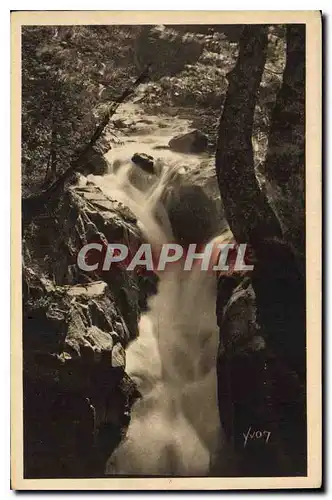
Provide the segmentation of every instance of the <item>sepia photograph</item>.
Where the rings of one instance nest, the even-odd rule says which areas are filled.
[[[12,327],[12,480],[14,489],[234,489],[319,487],[321,479],[321,323],[320,319],[321,185],[321,15],[319,11],[211,13],[140,12],[140,18],[129,12],[39,12],[12,12],[12,182],[15,234],[12,251],[13,272]]]

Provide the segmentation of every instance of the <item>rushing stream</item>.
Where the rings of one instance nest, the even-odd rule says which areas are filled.
[[[126,371],[136,382],[142,396],[134,405],[126,438],[109,459],[106,472],[110,474],[167,475],[208,475],[214,456],[221,441],[221,432],[218,412],[216,378],[216,360],[218,345],[218,334],[215,311],[216,297],[216,278],[214,274],[201,271],[199,266],[184,272],[177,263],[171,269],[160,273],[157,294],[150,299],[148,312],[142,316],[139,326],[139,337],[128,346],[126,360]],[[170,151],[154,151],[154,146],[167,143],[170,137],[186,129],[187,125],[184,120],[172,118],[167,126],[152,133],[132,135],[129,141],[112,149],[108,156],[113,166],[110,173],[102,177],[90,176],[106,194],[129,206],[137,218],[145,238],[153,245],[173,240],[172,228],[162,201],[170,184],[176,182],[176,177],[181,175],[178,166],[179,158],[189,164],[197,162],[201,156],[183,155]],[[136,150],[164,158],[166,167],[161,162],[159,175],[152,178],[129,161]],[[150,126],[153,121],[161,118],[150,116]]]

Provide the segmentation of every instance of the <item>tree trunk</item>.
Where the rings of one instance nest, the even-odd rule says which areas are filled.
[[[251,140],[255,102],[264,66],[267,40],[265,27],[248,26],[243,29],[238,60],[230,78],[228,93],[220,125],[216,163],[218,180],[228,222],[237,240],[252,243],[255,251],[256,261],[249,285],[244,280],[240,284],[230,282],[230,278],[220,278],[218,285],[217,315],[221,342],[217,365],[218,379],[218,396],[221,420],[227,436],[232,443],[237,457],[236,475],[253,476],[306,475],[306,362],[305,299],[305,281],[299,272],[294,255],[289,245],[281,240],[282,233],[279,222],[256,180]],[[281,183],[287,181],[292,169],[301,175],[301,163],[304,159],[304,77],[305,51],[301,44],[301,26],[287,26],[287,61],[284,78],[273,115],[266,170]],[[257,331],[252,334],[246,321],[242,329],[235,322],[248,313],[251,285],[254,292],[253,312]],[[252,440],[244,444],[244,434],[249,431],[270,432],[269,443]],[[238,314],[224,313],[230,305],[229,297],[238,302]],[[262,342],[260,348],[255,349],[247,338],[260,338]],[[288,148],[293,140],[296,148]],[[234,321],[235,325],[228,325],[226,321]],[[287,209],[289,214],[292,210],[291,204]]]
[[[240,242],[253,242],[257,236],[281,236],[281,231],[279,223],[265,196],[260,189],[255,174],[252,141],[252,133],[255,105],[266,58],[267,44],[267,26],[246,25],[243,30],[240,42],[240,50],[237,63],[232,71],[228,76],[229,86],[222,116],[220,121],[216,157],[216,167],[219,186],[225,209],[226,217],[236,240]]]
[[[272,116],[268,148],[264,173],[268,179],[271,198],[283,227],[284,238],[296,249],[303,268],[305,249],[305,188],[304,184],[305,156],[305,25],[288,25],[287,30],[287,57],[282,86],[277,96],[276,103]]]

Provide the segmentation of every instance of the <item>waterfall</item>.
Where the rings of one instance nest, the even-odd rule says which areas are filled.
[[[204,476],[209,474],[211,463],[221,438],[217,399],[216,359],[218,347],[218,333],[215,310],[216,304],[216,277],[213,273],[200,271],[200,266],[193,266],[192,271],[184,271],[179,262],[160,274],[157,294],[149,299],[148,312],[141,317],[138,338],[129,345],[126,354],[126,372],[135,381],[142,396],[134,404],[131,414],[131,421],[125,438],[109,459],[106,468],[106,474],[145,475]],[[168,242],[173,238],[171,225],[163,202],[172,186],[181,180],[177,165],[161,168],[161,174],[148,182],[145,191],[138,189],[133,181],[133,168],[136,176],[147,176],[139,168],[125,163],[104,177],[90,176],[108,196],[122,202],[130,208],[137,218],[144,236],[152,245]]]

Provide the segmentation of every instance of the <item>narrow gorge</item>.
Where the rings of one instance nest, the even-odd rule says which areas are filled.
[[[24,407],[24,465],[26,478],[83,478],[125,476],[281,476],[306,474],[306,397],[304,172],[304,30],[299,26],[237,26],[203,27],[116,27],[115,33],[101,29],[100,40],[113,36],[105,51],[122,36],[124,58],[141,68],[156,50],[175,55],[173,63],[152,65],[153,82],[139,77],[134,92],[124,91],[122,58],[109,70],[122,92],[112,115],[107,105],[111,90],[104,65],[90,60],[93,50],[82,51],[88,75],[100,79],[94,95],[88,84],[80,96],[105,100],[75,118],[87,135],[82,117],[97,118],[107,109],[91,139],[102,129],[102,136],[71,164],[66,156],[65,133],[75,142],[80,134],[66,123],[58,123],[52,103],[52,121],[47,138],[40,132],[38,148],[35,138],[25,138],[22,213],[23,361]],[[76,264],[83,245],[117,243],[133,250],[148,242],[153,248],[172,241],[186,248],[194,242],[201,248],[214,241],[248,243],[253,247],[254,271],[222,274],[202,272],[198,266],[186,272],[179,263],[164,272],[140,272],[118,265],[86,271]],[[93,28],[85,27],[73,32],[59,30],[36,52],[48,62],[55,53],[64,63],[73,43],[75,54],[87,41],[103,55],[103,48]],[[26,195],[34,181],[41,183],[42,174],[36,174],[38,162],[47,168],[42,195]],[[72,92],[80,84],[60,74],[59,78]],[[53,140],[47,161],[40,154],[49,138]],[[35,43],[33,29],[27,43]],[[34,71],[35,59],[25,71]],[[29,126],[31,110],[24,117]],[[43,198],[56,185],[58,190]]]

